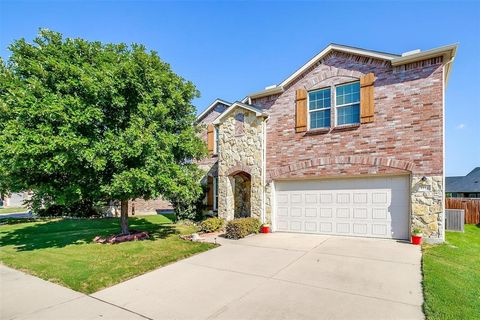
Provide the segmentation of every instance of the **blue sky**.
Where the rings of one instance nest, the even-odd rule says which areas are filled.
[[[279,83],[331,42],[393,53],[400,53],[418,48],[423,50],[458,42],[460,46],[452,71],[446,95],[446,175],[464,175],[480,163],[480,2],[404,2],[217,2],[103,1],[99,2],[77,1],[0,1],[0,56],[5,58],[10,55],[6,48],[13,40],[23,37],[31,41],[40,26],[60,32],[69,37],[79,37],[107,42],[141,43],[158,52],[162,59],[170,63],[176,73],[195,83],[202,96],[194,102],[200,112],[217,97],[231,101],[240,100],[247,94],[260,90],[269,85]]]

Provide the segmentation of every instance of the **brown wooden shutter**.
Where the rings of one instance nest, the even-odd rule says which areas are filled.
[[[209,154],[213,154],[214,150],[214,128],[213,124],[209,124],[207,128],[207,145]]]
[[[207,185],[208,189],[207,194],[207,209],[209,210],[213,210],[214,194],[213,177],[211,176],[207,176]]]
[[[304,89],[297,89],[296,92],[296,115],[295,130],[298,134],[298,132],[303,132],[307,131],[307,91]]]
[[[375,77],[373,73],[369,73],[360,78],[360,105],[361,123],[369,123],[374,121],[374,85]]]

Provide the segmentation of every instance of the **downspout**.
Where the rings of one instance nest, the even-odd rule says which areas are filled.
[[[263,144],[262,149],[262,186],[263,184],[262,193],[262,223],[266,223],[266,191],[265,193],[266,187],[266,122],[269,120],[266,117],[262,123]]]
[[[446,182],[445,175],[445,135],[445,114],[446,116],[445,109],[445,102],[446,80],[446,76],[445,72],[447,65],[451,64],[454,60],[454,57],[450,57],[452,58],[443,65],[442,75],[443,79],[442,84],[442,115],[443,113],[442,122],[442,146],[442,182],[443,186],[442,195],[442,212],[443,216],[442,227],[442,242],[446,241],[445,240],[445,214],[446,216],[445,201]]]

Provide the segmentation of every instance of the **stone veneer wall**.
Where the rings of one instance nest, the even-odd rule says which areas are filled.
[[[444,208],[443,204],[444,198],[443,176],[432,176],[426,177],[426,182],[422,181],[422,176],[413,176],[411,182],[411,191],[412,213],[411,217],[412,221],[412,228],[420,228],[429,242],[436,242],[444,239]]]
[[[263,142],[263,128],[262,123],[264,119],[256,116],[253,112],[241,108],[237,108],[228,115],[219,126],[219,157],[218,166],[219,192],[218,215],[228,220],[233,219],[235,210],[234,192],[235,188],[235,180],[232,174],[243,171],[251,175],[251,194],[250,198],[251,208],[251,216],[259,218],[262,216],[263,198],[262,156]],[[244,113],[244,129],[242,135],[236,135],[236,123],[239,113]]]

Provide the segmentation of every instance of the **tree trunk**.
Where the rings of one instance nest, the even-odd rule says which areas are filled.
[[[121,203],[121,212],[120,219],[121,233],[124,235],[129,234],[128,219],[128,200],[122,200]]]

